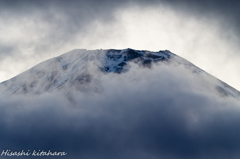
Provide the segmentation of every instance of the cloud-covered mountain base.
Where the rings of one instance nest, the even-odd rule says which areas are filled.
[[[153,65],[151,69],[132,65],[130,71],[121,74],[113,73],[105,74],[97,71],[93,74],[101,81],[102,93],[76,92],[70,92],[67,100],[60,96],[55,96],[52,94],[46,94],[36,97],[14,97],[9,100],[0,100],[0,146],[1,150],[19,151],[24,150],[36,151],[40,150],[65,151],[68,155],[58,158],[65,158],[72,159],[79,158],[86,159],[90,158],[103,159],[144,159],[148,158],[155,159],[163,158],[174,159],[182,159],[231,158],[240,158],[240,139],[239,135],[240,129],[240,105],[237,99],[220,97],[212,84],[214,81],[209,77],[204,77],[197,74],[193,74],[188,70],[183,67],[176,67],[165,64]],[[32,158],[30,157],[19,157],[22,158]],[[10,158],[2,156],[0,158]]]

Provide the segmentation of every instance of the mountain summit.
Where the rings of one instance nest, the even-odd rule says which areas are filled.
[[[239,123],[240,117],[239,92],[230,86],[207,73],[186,60],[166,50],[155,52],[129,49],[119,50],[74,50],[43,62],[13,78],[0,84],[0,134],[1,138],[0,147],[8,151],[26,150],[26,152],[61,151],[67,152],[67,156],[61,156],[61,158],[73,159],[77,158],[108,159],[130,159],[155,158],[187,159],[224,158],[239,159],[240,138],[238,136],[240,129]],[[47,156],[51,159],[56,156]],[[21,156],[25,159],[29,157]]]
[[[0,91],[5,97],[9,97],[13,95],[38,95],[46,93],[56,93],[66,95],[73,90],[80,92],[88,92],[101,93],[104,89],[101,84],[101,80],[97,77],[101,74],[106,75],[113,73],[121,75],[131,70],[132,65],[137,65],[141,69],[145,68],[151,70],[152,66],[162,67],[162,65],[171,67],[174,66],[175,68],[182,67],[187,70],[189,74],[196,76],[203,79],[208,78],[207,83],[220,95],[225,97],[227,96],[239,98],[240,92],[225,83],[215,78],[207,73],[186,60],[174,54],[167,50],[163,51],[154,52],[143,50],[135,50],[131,49],[117,50],[112,49],[108,50],[94,50],[76,49],[57,57],[50,59],[39,64],[15,77],[0,84]],[[208,86],[205,86],[207,90]]]

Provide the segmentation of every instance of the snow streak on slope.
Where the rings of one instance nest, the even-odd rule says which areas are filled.
[[[223,96],[230,96],[239,98],[240,93],[236,90],[225,83],[218,80],[184,59],[166,50],[165,51],[153,52],[142,50],[135,50],[131,49],[117,50],[112,49],[108,50],[88,50],[78,49],[69,52],[57,57],[48,60],[41,63],[17,76],[0,84],[0,91],[5,97],[9,97],[13,95],[23,94],[34,95],[49,93],[55,93],[63,95],[68,95],[73,90],[86,93],[101,93],[104,89],[101,84],[100,75],[112,73],[121,74],[131,69],[131,64],[133,63],[137,64],[140,68],[147,68],[151,69],[152,65],[166,65],[178,67],[185,67],[191,74],[195,74],[201,78],[207,78],[212,80],[208,80],[210,85],[214,86],[218,93],[219,93]]]

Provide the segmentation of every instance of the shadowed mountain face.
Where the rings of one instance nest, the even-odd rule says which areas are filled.
[[[106,62],[104,65],[104,71],[109,72],[122,73],[120,72],[127,71],[127,69],[123,66],[126,66],[128,62],[133,61],[145,67],[150,67],[152,63],[162,61],[166,61],[170,58],[170,54],[172,54],[168,51],[160,51],[156,53],[154,52],[144,51],[140,51],[129,49],[126,50],[108,50],[106,53]]]
[[[104,89],[101,84],[101,80],[98,78],[103,74],[116,73],[120,75],[130,70],[132,64],[138,65],[140,69],[145,68],[151,69],[152,65],[166,65],[178,67],[184,66],[184,68],[188,70],[190,74],[198,74],[199,78],[204,78],[204,76],[215,79],[202,70],[185,60],[167,50],[156,52],[129,49],[121,50],[116,50],[112,49],[108,50],[77,50],[74,50],[57,57],[48,60],[41,63],[17,76],[0,84],[0,90],[5,97],[21,94],[35,95],[53,92],[59,94],[67,95],[74,90],[75,91],[88,93],[92,92],[101,93]],[[228,85],[220,81],[216,81],[213,85],[217,91],[221,96],[228,96],[239,97],[239,92]]]

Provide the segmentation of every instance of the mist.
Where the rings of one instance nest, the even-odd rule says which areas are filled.
[[[170,158],[174,159],[191,158],[201,159],[206,158],[239,158],[240,140],[238,136],[240,129],[239,124],[240,116],[239,101],[233,98],[223,98],[217,94],[216,87],[209,82],[217,83],[213,78],[190,73],[185,67],[177,66],[172,66],[167,63],[158,65],[153,65],[150,69],[133,64],[128,72],[120,74],[112,73],[106,74],[95,71],[94,67],[87,71],[99,79],[103,88],[102,93],[93,93],[73,92],[72,95],[73,102],[61,96],[52,94],[44,94],[40,96],[16,96],[11,98],[11,100],[0,100],[0,137],[1,141],[0,145],[1,151],[7,149],[12,151],[31,150],[41,150],[64,151],[68,154],[62,158],[139,158]]]

